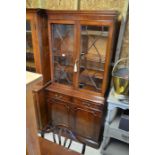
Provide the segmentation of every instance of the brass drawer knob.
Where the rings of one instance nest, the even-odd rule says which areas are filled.
[[[57,99],[61,99],[63,97],[61,95],[55,94],[55,98]]]
[[[90,102],[83,101],[82,104],[86,106],[90,106]]]

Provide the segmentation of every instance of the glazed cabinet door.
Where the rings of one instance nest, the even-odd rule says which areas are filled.
[[[77,134],[89,139],[93,140],[98,141],[100,130],[102,113],[98,111],[93,110],[84,108],[78,106],[74,108],[74,130],[75,130]]]
[[[59,21],[55,21],[49,24],[50,37],[49,39],[50,45],[50,52],[51,58],[50,56],[51,61],[52,75],[51,73],[52,78],[55,83],[64,84],[64,85],[73,86],[74,81],[73,68],[75,56],[75,26],[73,22]]]
[[[38,41],[40,40],[38,39],[41,39],[41,36],[39,36],[39,32],[38,28],[40,25],[41,24],[37,22],[37,18],[36,16],[38,15],[27,14],[26,21],[26,70],[29,71],[34,72],[41,73],[41,55],[40,55],[41,53],[40,48],[42,43]]]
[[[109,60],[110,56],[111,49],[109,48],[110,42],[109,43],[110,39],[111,36],[109,36],[110,28],[107,23],[94,21],[96,22],[82,22],[81,20],[80,27],[80,44],[79,63],[79,69],[78,86],[81,90],[94,91],[94,92],[103,93],[104,91],[104,85],[106,81],[107,75],[107,63],[109,66],[107,59]]]
[[[52,124],[53,126],[58,125],[62,125],[68,127],[69,127],[69,116],[70,118],[69,114],[69,110],[70,110],[69,106],[67,102],[59,101],[55,99],[51,99],[48,103],[48,116],[49,118],[47,119],[52,121]]]
[[[34,50],[32,38],[33,25],[33,21],[29,19],[27,19],[26,22],[26,69],[27,71],[36,72],[35,62],[34,57]]]

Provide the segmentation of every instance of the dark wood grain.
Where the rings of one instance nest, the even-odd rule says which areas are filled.
[[[50,64],[49,62],[50,72],[49,71],[51,82],[48,86],[42,87],[42,92],[45,95],[39,96],[37,101],[41,111],[46,108],[47,114],[44,110],[44,116],[47,115],[47,122],[50,122],[52,126],[58,125],[62,125],[67,127],[73,130],[82,141],[84,143],[90,146],[97,148],[100,146],[101,138],[101,133],[103,126],[103,121],[105,118],[106,105],[105,102],[106,92],[108,88],[110,71],[111,61],[112,56],[114,51],[113,44],[114,46],[114,37],[116,21],[117,21],[118,12],[114,11],[54,11],[46,10],[48,18],[48,31],[49,55]],[[95,91],[83,89],[79,89],[79,82],[80,66],[79,62],[81,50],[80,43],[81,45],[81,25],[96,26],[108,26],[109,28],[107,40],[106,53],[104,65],[103,69],[104,71],[100,79],[102,79],[101,91]],[[72,70],[73,76],[73,85],[65,85],[54,81],[54,71],[53,50],[52,52],[53,43],[52,24],[74,24],[74,38],[73,61],[77,61],[77,73]],[[36,96],[39,95],[39,91],[36,91]],[[49,74],[47,70],[45,74]],[[41,115],[40,120],[43,119]],[[83,42],[86,44],[88,41]],[[40,105],[44,105],[43,107]]]

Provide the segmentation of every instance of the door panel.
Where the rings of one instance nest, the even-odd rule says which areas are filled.
[[[83,24],[85,25],[81,25],[80,29],[81,37],[80,50],[79,65],[80,69],[79,74],[79,88],[102,93],[102,84],[104,77],[104,67],[106,56],[107,46],[108,42],[109,28],[108,26],[100,25],[93,25]]]
[[[54,82],[55,82],[71,86],[73,85],[73,66],[74,60],[75,43],[75,39],[74,41],[75,36],[74,32],[75,28],[74,24],[60,24],[52,23],[50,27],[51,33],[51,37],[52,51],[51,56],[52,54],[52,62],[53,70]]]
[[[69,127],[69,108],[68,103],[62,101],[58,101],[54,99],[52,100],[48,103],[48,111],[49,119],[52,120],[52,125],[63,125]]]
[[[100,128],[101,120],[101,113],[93,110],[89,110],[85,108],[80,107],[76,107],[74,110],[74,115],[75,113],[74,119],[75,117],[74,127],[77,134],[93,140],[96,140],[97,141],[99,137]]]

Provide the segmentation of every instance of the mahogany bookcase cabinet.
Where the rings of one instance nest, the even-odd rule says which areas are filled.
[[[37,86],[34,90],[35,99],[38,118],[39,130],[43,129],[49,122],[51,126],[60,125],[65,126],[69,128],[79,137],[81,141],[92,147],[98,148],[100,144],[100,136],[104,117],[105,105],[105,94],[109,81],[109,74],[114,42],[115,30],[117,22],[117,11],[47,11],[48,19],[48,32],[50,52],[50,59],[51,81],[42,86]]]
[[[26,70],[29,71],[33,72],[42,73],[43,75],[43,79],[44,83],[45,83],[50,80],[50,70],[49,50],[48,37],[47,20],[47,16],[45,10],[37,9],[26,9]]]

